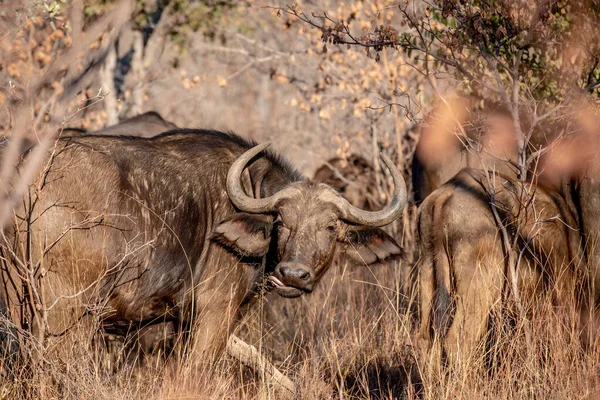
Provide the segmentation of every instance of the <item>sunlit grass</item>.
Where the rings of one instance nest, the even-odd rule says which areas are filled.
[[[389,399],[418,397],[463,399],[486,398],[520,399],[527,398],[597,398],[600,347],[596,343],[589,349],[582,349],[578,332],[561,317],[550,303],[539,305],[531,316],[533,343],[528,347],[521,322],[498,324],[493,344],[479,347],[493,358],[492,366],[481,357],[474,357],[458,364],[451,370],[440,368],[438,359],[418,360],[415,342],[416,316],[408,311],[415,296],[399,292],[402,265],[358,268],[342,264],[331,269],[313,294],[292,301],[270,295],[249,312],[236,331],[237,335],[258,348],[299,387],[299,398]],[[3,381],[2,397],[13,398],[175,399],[190,398],[239,399],[280,399],[282,395],[277,388],[265,384],[260,375],[227,356],[221,358],[212,375],[197,370],[180,368],[176,355],[165,359],[162,352],[143,359],[129,348],[114,344],[112,353],[107,353],[103,344],[90,346],[72,346],[66,355],[45,355],[36,369],[15,369],[13,378]]]

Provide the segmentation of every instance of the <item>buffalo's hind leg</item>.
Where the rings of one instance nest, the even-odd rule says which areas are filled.
[[[483,238],[475,244],[463,242],[459,244],[455,250],[452,262],[452,268],[454,272],[455,302],[455,310],[454,317],[443,341],[447,362],[453,368],[465,368],[470,371],[474,367],[483,366],[485,359],[485,348],[482,344],[488,333],[488,320],[494,307],[501,303],[504,278],[504,264],[500,248],[493,238]]]
[[[433,294],[435,290],[435,285],[433,273],[433,265],[432,260],[427,252],[422,252],[422,259],[417,263],[418,273],[419,295],[419,313],[420,323],[417,335],[417,347],[419,354],[419,359],[424,365],[430,377],[433,372],[430,367],[433,367],[439,359],[439,342],[435,339],[431,324],[432,320],[433,298]]]

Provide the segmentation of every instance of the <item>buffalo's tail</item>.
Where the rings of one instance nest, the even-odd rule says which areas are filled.
[[[444,209],[451,193],[445,193],[437,199],[436,204],[433,210],[432,227],[431,231],[432,237],[433,267],[434,269],[435,291],[433,299],[432,324],[435,333],[443,337],[451,325],[453,318],[454,305],[452,293],[451,268],[451,263],[450,255],[444,222]]]

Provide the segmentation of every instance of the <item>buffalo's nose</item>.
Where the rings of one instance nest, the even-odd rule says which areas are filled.
[[[310,279],[310,272],[302,267],[292,267],[284,265],[280,267],[280,274],[284,280],[296,280],[305,281]]]
[[[291,263],[281,264],[276,270],[281,276],[281,282],[285,285],[308,291],[308,292],[312,291],[313,281],[313,277],[309,268],[301,264]]]

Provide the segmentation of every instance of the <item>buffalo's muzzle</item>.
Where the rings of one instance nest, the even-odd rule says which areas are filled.
[[[280,295],[287,297],[293,297],[289,295],[292,291],[297,296],[301,295],[304,292],[311,292],[313,289],[314,277],[311,271],[304,265],[291,263],[283,263],[278,265],[271,280]]]

